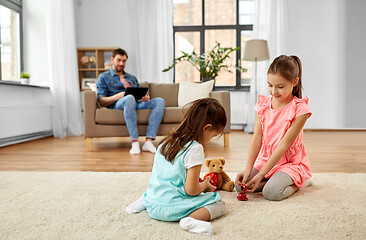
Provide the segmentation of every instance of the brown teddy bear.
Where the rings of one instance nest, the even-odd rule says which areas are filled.
[[[234,186],[233,180],[232,182],[230,178],[223,170],[223,166],[225,165],[225,160],[222,158],[218,158],[216,159],[206,159],[205,164],[208,168],[209,172],[205,175],[204,180],[209,176],[210,176],[210,182],[212,185],[217,187],[216,190],[218,190],[222,189],[222,190],[231,192],[233,190]]]

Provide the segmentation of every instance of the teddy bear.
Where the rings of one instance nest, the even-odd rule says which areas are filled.
[[[204,180],[209,176],[210,176],[210,182],[212,185],[217,187],[216,190],[218,190],[222,189],[222,190],[231,192],[232,191],[234,187],[234,183],[227,174],[223,171],[223,167],[225,164],[225,160],[222,158],[218,158],[214,159],[209,159],[205,160],[205,165],[206,165],[208,169],[208,173],[205,175]]]

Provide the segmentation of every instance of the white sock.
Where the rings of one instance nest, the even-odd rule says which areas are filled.
[[[152,142],[153,141],[146,141],[143,146],[142,149],[144,151],[148,151],[154,153],[156,152],[156,148]]]
[[[185,230],[190,232],[202,234],[207,235],[211,235],[213,234],[213,230],[212,225],[210,222],[198,220],[191,217],[184,217],[186,218],[182,218],[179,223],[180,227]]]
[[[130,154],[140,154],[140,146],[138,141],[134,142],[132,142],[132,146],[130,150]]]
[[[127,213],[131,214],[136,213],[138,213],[146,209],[144,203],[143,196],[140,197],[140,198],[132,203],[125,208],[127,209],[125,209]]]

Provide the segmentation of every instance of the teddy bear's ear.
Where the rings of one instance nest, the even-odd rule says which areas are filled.
[[[211,161],[212,160],[207,159],[205,160],[205,164],[208,168],[209,166],[209,165]]]
[[[221,158],[218,159],[222,162],[222,165],[225,165],[225,159]]]

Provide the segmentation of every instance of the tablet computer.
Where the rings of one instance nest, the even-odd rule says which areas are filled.
[[[140,100],[141,98],[147,94],[148,88],[149,87],[128,87],[125,92],[125,96],[129,95],[133,95],[134,96],[136,100]]]

